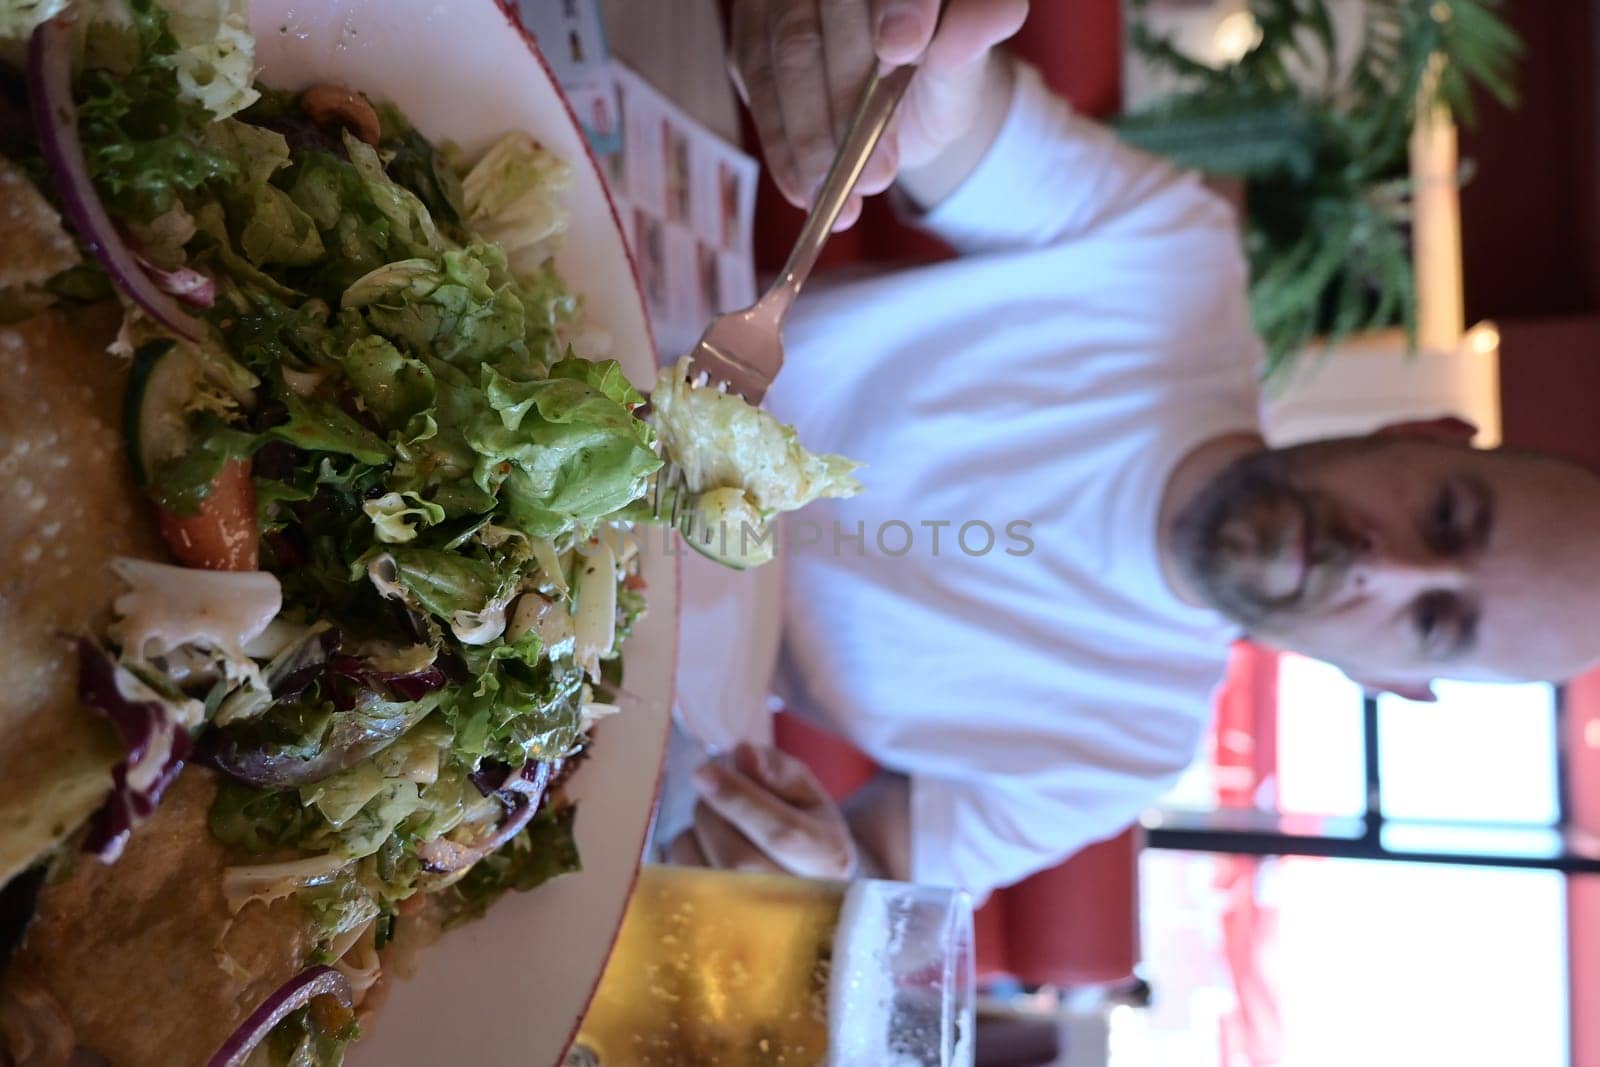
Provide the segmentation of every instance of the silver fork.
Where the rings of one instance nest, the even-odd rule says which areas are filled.
[[[752,306],[715,317],[691,353],[689,373],[697,386],[713,387],[737,394],[753,405],[759,405],[784,362],[781,325],[815,265],[821,251],[918,67],[915,63],[872,74],[853,113],[833,161],[779,277]],[[676,527],[684,519],[682,473],[671,461],[656,475],[651,505],[655,516]]]
[[[916,71],[917,64],[907,64],[883,73],[873,72],[851,117],[834,159],[787,260],[774,284],[750,307],[715,317],[691,353],[692,373],[704,376],[708,383],[741,395],[748,403],[759,405],[785,359],[781,336],[782,322],[811,272],[837,220]]]

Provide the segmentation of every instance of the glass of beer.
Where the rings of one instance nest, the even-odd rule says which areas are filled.
[[[971,900],[959,891],[884,881],[835,882],[681,867],[649,866],[643,868],[613,951],[568,1060],[569,1067],[708,1065],[766,1067],[959,1065],[973,1062],[974,980]]]

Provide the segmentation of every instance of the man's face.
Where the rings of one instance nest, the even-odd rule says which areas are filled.
[[[1560,680],[1600,660],[1600,477],[1548,457],[1397,438],[1370,437],[1322,442],[1247,456],[1222,473],[1180,515],[1175,531],[1180,564],[1205,599],[1260,640],[1331,662],[1371,685],[1410,686],[1445,677],[1482,680]]]

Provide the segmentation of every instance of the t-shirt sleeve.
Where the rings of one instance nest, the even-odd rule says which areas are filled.
[[[1052,93],[1032,67],[1018,62],[1011,104],[994,142],[971,174],[945,199],[913,220],[966,254],[1062,243],[1113,229],[1126,239],[1192,230],[1197,224],[1219,227],[1232,233],[1236,228],[1232,210],[1191,174],[1179,171],[1168,162],[1123,144],[1109,129],[1074,113],[1066,102]]]

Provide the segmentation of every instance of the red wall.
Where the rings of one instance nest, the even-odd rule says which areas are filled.
[[[1571,876],[1567,878],[1569,956],[1572,1032],[1572,1063],[1578,1067],[1600,1064],[1600,876]],[[1565,745],[1568,759],[1570,817],[1573,827],[1582,834],[1600,835],[1600,671],[1573,681],[1567,688]]]
[[[1597,170],[1597,151],[1600,147],[1600,112],[1597,103],[1596,59],[1600,48],[1600,5],[1591,0],[1514,0],[1499,7],[1526,45],[1519,75],[1521,106],[1513,111],[1485,99],[1480,105],[1478,125],[1462,130],[1462,157],[1470,162],[1470,178],[1462,193],[1467,319],[1568,315],[1600,307],[1600,174]]]
[[[1551,452],[1600,470],[1600,349],[1600,312],[1551,318],[1498,320],[1501,332],[1500,387],[1503,438],[1509,444]]]

